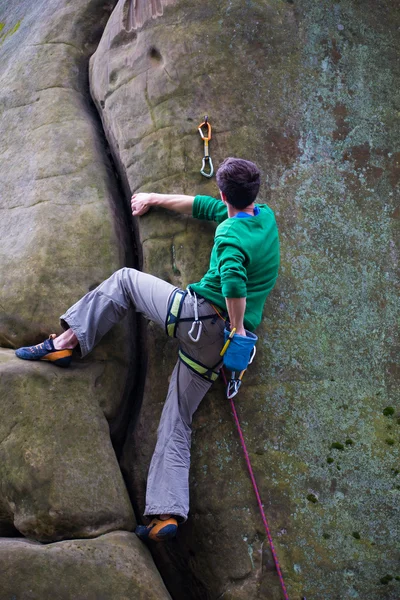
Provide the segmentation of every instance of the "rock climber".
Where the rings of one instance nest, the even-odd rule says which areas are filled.
[[[208,271],[200,281],[189,285],[186,291],[156,277],[130,268],[122,268],[83,297],[60,317],[63,333],[51,336],[39,345],[20,348],[15,352],[20,359],[49,361],[56,366],[69,367],[73,348],[83,357],[88,354],[112,326],[123,318],[131,307],[166,329],[167,334],[178,338],[180,343],[179,356],[172,375],[158,430],[157,442],[150,466],[147,482],[145,516],[150,518],[148,524],[138,526],[135,531],[142,540],[163,541],[175,536],[179,524],[187,519],[189,508],[189,475],[192,417],[204,396],[218,375],[222,362],[220,354],[224,341],[224,328],[235,329],[239,340],[259,325],[265,301],[276,281],[279,264],[279,239],[274,213],[268,205],[255,203],[260,185],[260,171],[253,162],[236,158],[226,158],[219,167],[216,178],[221,200],[202,195],[192,196],[176,194],[138,193],[131,197],[132,216],[140,217],[153,207],[159,207],[217,223]]]

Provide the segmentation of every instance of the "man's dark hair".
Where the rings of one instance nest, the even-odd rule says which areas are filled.
[[[248,206],[254,202],[259,191],[260,185],[260,172],[257,166],[252,162],[242,159],[229,157],[224,160],[218,169],[216,176],[217,183],[219,188],[226,196],[228,203],[237,209],[242,209]]]

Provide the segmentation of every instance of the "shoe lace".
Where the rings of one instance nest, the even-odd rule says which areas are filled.
[[[35,346],[30,348],[31,353],[35,353],[36,350],[42,350],[44,346],[44,343],[40,343],[42,344],[39,344]]]
[[[36,350],[43,350],[44,348],[44,342],[30,348],[31,353],[35,353]],[[48,339],[54,339],[58,336],[54,333],[50,334]]]

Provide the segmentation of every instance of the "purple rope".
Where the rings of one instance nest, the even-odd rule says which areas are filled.
[[[231,407],[238,431],[246,462],[252,483],[256,497],[269,543],[282,589],[285,600],[289,600],[278,558],[275,549],[270,531],[261,500],[256,480],[253,471],[249,455],[247,451],[246,445],[234,403],[233,398],[231,398],[230,401]],[[221,369],[222,376],[226,387],[227,385],[227,381],[225,373],[223,369]]]

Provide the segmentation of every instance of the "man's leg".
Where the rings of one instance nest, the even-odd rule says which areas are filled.
[[[205,394],[211,386],[211,382],[198,375],[179,360],[173,372],[158,431],[157,443],[151,462],[147,484],[145,515],[175,515],[186,521],[189,508],[189,474],[192,418]],[[208,367],[215,367],[221,360],[219,353],[223,344],[223,336],[224,322],[217,317],[211,305],[203,300],[199,300],[198,309],[200,316],[215,314],[215,318],[203,321],[202,335],[197,343],[193,343],[187,335],[192,325],[191,321],[181,321],[178,326],[177,335],[180,341],[182,350],[193,359]],[[194,298],[186,296],[181,315],[182,318],[194,318]]]
[[[75,348],[79,343],[78,339],[72,330],[73,329],[68,329],[54,339],[53,338],[53,343],[56,350],[70,349],[71,350]]]
[[[94,290],[88,293],[75,304],[60,318],[62,326],[66,331],[58,337],[54,335],[39,345],[16,349],[16,355],[20,358],[27,360],[41,360],[50,361],[59,366],[67,367],[71,359],[72,349],[79,345],[81,356],[88,354],[110,328],[125,316],[129,308],[133,307],[150,319],[164,327],[169,299],[176,287],[158,278],[138,271],[134,269],[122,268],[101,284]]]
[[[137,311],[143,313],[146,317],[164,327],[169,299],[176,287],[154,276],[132,269],[124,268],[117,271],[94,290],[88,293],[69,309],[60,318],[62,325],[67,331],[54,341],[56,346],[60,337],[63,343],[63,336],[68,335],[68,328],[72,330],[79,344],[81,355],[84,356],[89,353],[111,327],[121,320],[126,314],[129,308],[133,307]]]
[[[147,483],[145,515],[176,515],[183,521],[187,519],[189,508],[189,476],[192,417],[204,396],[212,384],[190,370],[179,360],[173,371],[166,400],[158,429],[157,443],[151,462]]]

